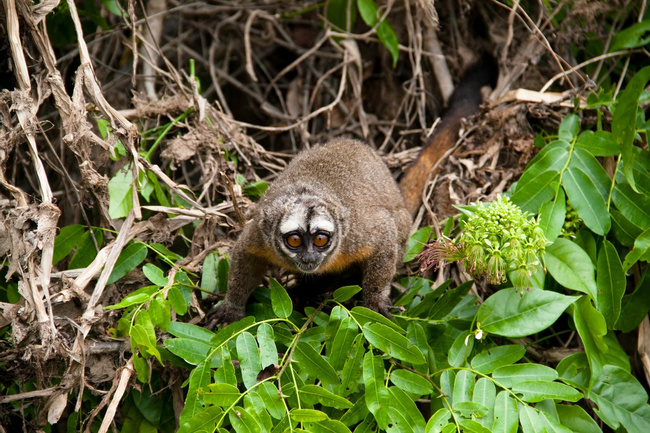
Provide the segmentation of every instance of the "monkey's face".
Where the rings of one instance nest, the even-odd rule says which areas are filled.
[[[264,224],[273,234],[269,240],[274,250],[292,267],[303,273],[316,273],[324,262],[337,250],[341,235],[340,224],[336,212],[332,212],[331,205],[327,204],[315,197],[300,196],[291,198],[283,203],[279,212],[268,220],[269,224]]]

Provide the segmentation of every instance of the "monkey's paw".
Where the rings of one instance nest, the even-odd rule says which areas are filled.
[[[206,328],[212,330],[217,324],[221,323],[225,326],[245,318],[245,311],[243,306],[239,306],[227,301],[223,301],[222,303],[208,312],[205,318]]]
[[[392,304],[389,298],[385,297],[372,296],[364,297],[364,306],[370,309],[379,313],[392,321],[392,315],[390,311],[392,308]]]

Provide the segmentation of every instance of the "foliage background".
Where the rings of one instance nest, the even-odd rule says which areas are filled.
[[[4,0],[2,10],[0,125],[0,254],[4,257],[0,295],[0,429],[7,431],[116,431],[230,430],[399,431],[648,431],[648,276],[649,183],[646,130],[648,14],[645,1],[524,2],[388,2],[356,1],[301,2],[43,1]],[[196,326],[214,299],[206,294],[224,291],[228,250],[255,199],[294,153],[345,133],[363,139],[379,150],[396,174],[411,161],[440,113],[456,79],[485,50],[500,61],[499,81],[480,113],[465,124],[463,139],[426,190],[429,199],[416,218],[412,257],[432,233],[456,234],[462,219],[441,220],[459,212],[452,206],[492,200],[503,193],[539,219],[550,241],[546,276],[539,274],[533,289],[521,293],[477,279],[473,285],[463,267],[450,266],[424,279],[416,276],[417,264],[406,265],[396,287],[403,310],[392,324],[347,301],[356,288],[338,291],[326,306],[294,312],[282,285],[270,280],[271,291],[259,291],[250,311],[259,322],[244,321],[215,335]],[[275,275],[284,286],[292,285],[285,275]]]

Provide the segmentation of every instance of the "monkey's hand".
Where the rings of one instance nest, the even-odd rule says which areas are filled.
[[[245,311],[243,306],[232,303],[226,299],[220,304],[207,313],[205,320],[206,326],[207,329],[212,330],[217,324],[221,323],[225,326],[245,318]]]
[[[384,316],[392,321],[392,316],[390,312],[392,304],[389,298],[385,296],[378,296],[374,293],[370,295],[365,295],[363,300],[364,306],[383,315]]]

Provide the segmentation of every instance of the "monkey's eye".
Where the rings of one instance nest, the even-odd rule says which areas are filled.
[[[330,239],[328,235],[321,233],[320,233],[315,236],[313,240],[313,244],[317,247],[324,247],[329,243],[329,239]]]
[[[302,245],[302,241],[301,237],[297,234],[293,233],[295,234],[290,234],[286,236],[285,241],[288,247],[293,248],[297,248],[301,246]]]

